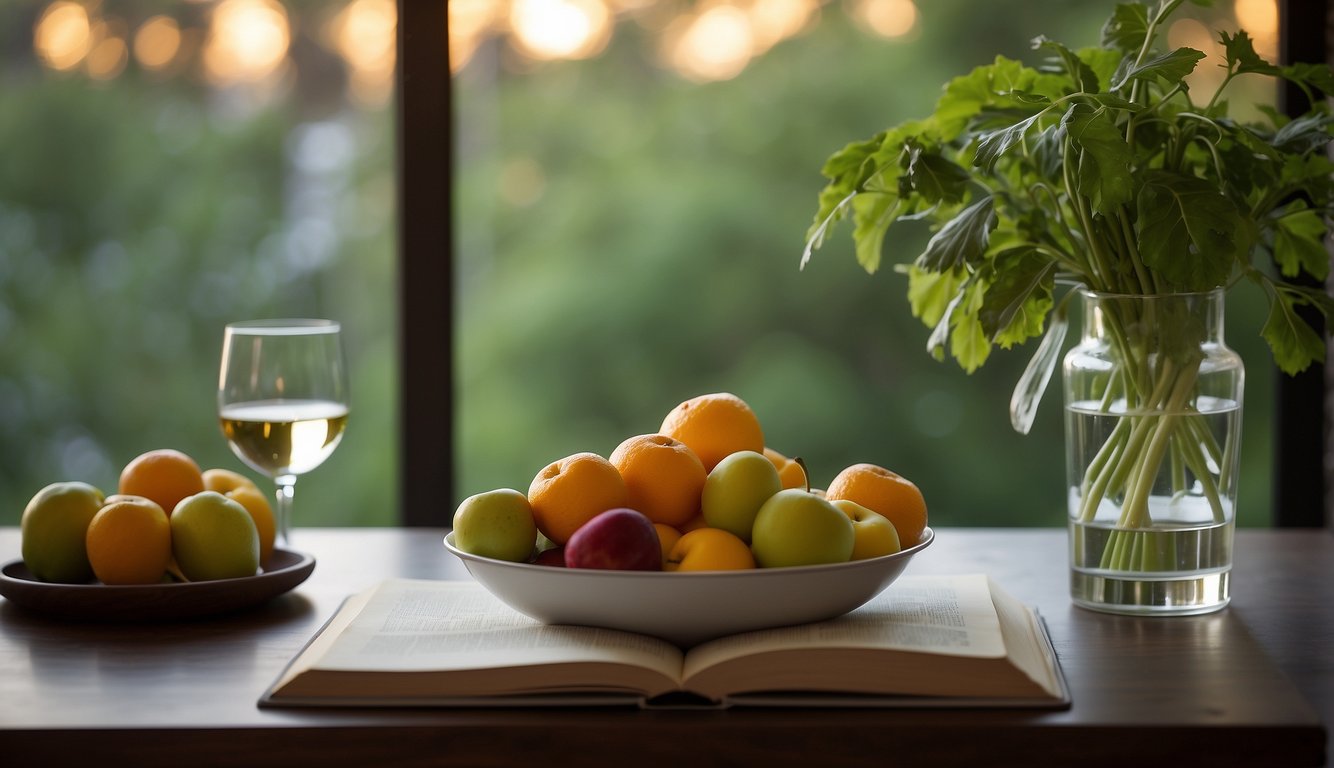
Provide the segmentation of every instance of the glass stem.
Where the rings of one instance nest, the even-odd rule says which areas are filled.
[[[287,474],[276,477],[275,482],[277,486],[276,493],[277,540],[283,547],[291,547],[290,537],[291,517],[296,475]]]

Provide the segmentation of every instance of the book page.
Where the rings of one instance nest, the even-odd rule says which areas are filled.
[[[587,662],[622,664],[650,668],[674,680],[679,679],[682,660],[680,650],[665,641],[633,634],[588,627],[545,625],[506,606],[476,582],[394,579],[379,585],[343,629],[325,642],[323,637],[311,646],[323,653],[308,666],[320,670],[397,672],[467,670]]]
[[[739,658],[775,651],[791,652],[809,648],[853,648],[903,651],[982,658],[1003,658],[1007,653],[986,575],[977,575],[903,577],[859,608],[846,615],[818,623],[750,632],[710,641],[691,649],[685,660],[685,676],[687,680],[716,665]]]
[[[994,582],[989,580],[992,597],[1004,634],[1016,638],[1027,638],[1029,642],[1012,642],[1007,645],[1010,657],[1016,668],[1054,695],[1062,695],[1062,681],[1056,658],[1047,653],[1048,648],[1037,616],[1019,601]]]

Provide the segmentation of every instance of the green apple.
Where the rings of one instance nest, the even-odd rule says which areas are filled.
[[[801,489],[787,489],[778,492],[764,502],[757,514],[753,526],[751,548],[760,567],[781,567],[846,562],[851,558],[855,542],[855,534],[852,520],[829,501],[814,493]]]
[[[180,500],[170,516],[173,555],[180,570],[190,581],[202,581],[253,576],[259,568],[260,540],[255,522],[242,504],[215,491],[204,491]]]
[[[744,450],[732,453],[722,459],[707,475],[701,495],[701,510],[704,521],[710,527],[726,530],[746,542],[751,542],[752,528],[758,511],[767,500],[782,489],[779,473],[773,462],[759,452]]]
[[[93,517],[103,505],[105,498],[102,491],[84,482],[57,482],[44,487],[27,504],[21,519],[21,555],[28,570],[41,581],[64,583],[78,583],[92,580],[93,574],[86,548],[86,531]]]
[[[511,489],[497,489],[476,494],[464,499],[455,511],[453,519],[454,543],[460,550],[475,555],[514,562],[525,562],[533,556],[538,534],[532,510],[527,497],[521,492]]]
[[[861,560],[896,553],[902,549],[897,530],[893,523],[885,517],[851,500],[833,500],[832,504],[846,514],[853,524],[855,538],[851,560]]]

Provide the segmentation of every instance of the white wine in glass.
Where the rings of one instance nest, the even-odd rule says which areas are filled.
[[[234,453],[250,467],[273,478],[277,487],[276,508],[278,539],[285,545],[290,544],[291,512],[297,476],[316,468],[331,454],[341,440],[348,418],[347,384],[338,322],[326,320],[287,319],[238,322],[226,325],[219,376],[218,401],[220,426]]]

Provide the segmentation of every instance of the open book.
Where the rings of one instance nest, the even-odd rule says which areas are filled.
[[[1039,616],[984,575],[904,577],[863,606],[844,616],[818,623],[744,633],[702,643],[686,651],[656,638],[604,629],[540,624],[510,608],[471,581],[390,580],[349,599],[283,672],[259,702],[264,706],[526,706],[548,704],[840,706],[1066,706],[1070,701],[1056,657]]]

